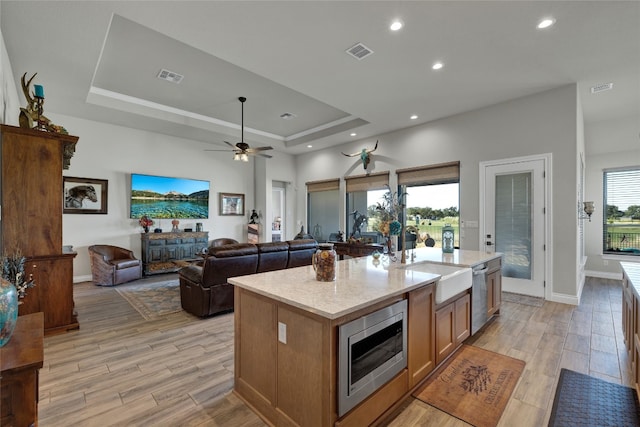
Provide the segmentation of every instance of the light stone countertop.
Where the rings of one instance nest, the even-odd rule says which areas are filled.
[[[422,247],[414,250],[415,256],[413,263],[428,262],[432,262],[463,267],[471,267],[502,256],[501,253],[456,249],[453,253],[443,253],[441,248]],[[407,265],[412,264],[407,256]],[[408,253],[412,252],[409,249]]]
[[[440,248],[421,248],[414,251],[416,256],[413,262],[407,256],[407,264],[401,264],[399,255],[397,262],[392,262],[384,255],[376,262],[372,256],[348,259],[337,262],[336,280],[332,282],[320,282],[315,279],[315,273],[312,266],[308,266],[230,278],[229,283],[239,287],[285,303],[329,319],[335,319],[367,307],[384,300],[418,288],[439,279],[441,275],[411,269],[412,264],[432,262],[469,267],[500,256],[500,254],[461,250],[455,250],[453,254],[443,254]]]
[[[631,281],[631,285],[634,290],[637,297],[640,298],[640,263],[634,262],[620,262],[620,264],[627,275]]]

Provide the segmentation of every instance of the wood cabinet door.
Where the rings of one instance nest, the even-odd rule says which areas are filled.
[[[470,295],[468,293],[454,302],[454,327],[456,340],[455,341],[456,346],[460,344],[471,335],[470,330],[471,326]]]
[[[492,316],[499,310],[501,302],[501,270],[497,270],[487,274],[486,280],[487,288],[487,310],[488,318]]]
[[[3,249],[10,253],[17,249],[27,256],[44,256],[61,253],[62,248],[62,202],[63,198],[62,177],[62,145],[60,141],[50,137],[7,132],[2,132],[2,235]]]
[[[429,374],[435,367],[435,335],[434,292],[434,285],[431,284],[410,292],[408,300],[408,353],[409,387],[413,387]]]
[[[448,355],[452,353],[455,348],[455,331],[454,326],[455,322],[454,311],[454,303],[450,303],[436,311],[436,365],[439,365]]]
[[[76,329],[77,321],[73,313],[74,309],[73,292],[73,256],[62,256],[39,259],[27,259],[25,272],[33,275],[35,286],[27,290],[27,294],[19,308],[19,315],[35,313],[42,311],[44,315],[44,329],[47,334],[59,330]]]

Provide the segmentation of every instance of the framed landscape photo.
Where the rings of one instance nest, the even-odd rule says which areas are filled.
[[[227,215],[244,216],[244,194],[228,193],[219,193],[219,197],[220,215]]]
[[[107,214],[108,181],[100,179],[69,177],[63,176],[63,213],[68,214]]]

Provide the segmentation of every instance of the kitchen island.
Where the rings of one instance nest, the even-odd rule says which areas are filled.
[[[495,258],[500,255],[471,251],[456,251],[452,254],[443,254],[438,248],[415,249],[415,259],[406,263],[391,262],[387,256],[376,260],[371,256],[337,262],[336,281],[319,283],[311,266],[232,278],[228,281],[235,285],[235,393],[256,411],[268,424],[279,425],[330,426],[369,425],[401,403],[436,367],[435,350],[436,321],[435,288],[442,275],[429,272],[423,263],[434,262],[467,267]],[[395,304],[403,299],[407,301],[406,326],[406,367],[355,407],[342,415],[338,415],[339,363],[339,330],[341,326]],[[466,298],[466,329],[470,330],[469,293],[469,288],[442,304],[447,305]]]

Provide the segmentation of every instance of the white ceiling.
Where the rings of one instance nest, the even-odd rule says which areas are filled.
[[[586,123],[640,117],[640,2],[630,1],[260,1],[0,1],[0,25],[16,79],[37,72],[34,83],[45,86],[45,111],[80,117],[209,142],[213,147],[240,140],[240,96],[248,97],[244,107],[245,140],[252,145],[271,145],[277,150],[296,154],[377,135],[571,83],[578,83]],[[344,52],[359,41],[375,52],[359,61]],[[168,83],[155,77],[162,68],[185,75],[181,84]],[[558,22],[545,32],[535,28],[538,20],[552,15]],[[591,95],[590,86],[613,82],[613,90]],[[395,34],[387,28],[395,17],[406,25]],[[444,61],[445,67],[437,72],[430,68],[435,61]],[[296,116],[288,121],[279,116],[289,112]],[[418,114],[418,120],[409,120],[410,114]]]

